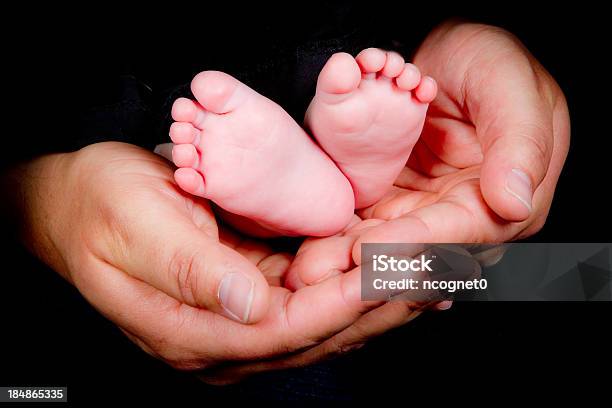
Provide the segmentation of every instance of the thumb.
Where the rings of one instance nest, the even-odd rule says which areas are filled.
[[[479,94],[472,108],[475,113],[474,123],[483,148],[484,157],[480,183],[483,196],[489,207],[502,218],[509,221],[522,221],[528,218],[533,211],[532,202],[534,192],[547,174],[553,148],[552,107],[539,92],[538,81],[531,69],[525,73],[522,67],[509,66],[500,68],[498,79],[485,86],[486,90]]]
[[[124,249],[115,258],[113,265],[130,275],[145,282],[178,300],[191,306],[203,308],[216,312],[243,323],[253,323],[262,319],[268,310],[269,287],[265,279],[256,267],[240,254],[219,242],[215,237],[210,237],[183,216],[168,211],[161,217],[151,218],[151,214],[141,214],[133,218],[124,236],[121,245]],[[151,223],[151,219],[161,220],[157,223]]]

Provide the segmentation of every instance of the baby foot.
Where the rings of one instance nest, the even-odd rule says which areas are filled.
[[[363,208],[375,203],[388,191],[404,166],[421,132],[428,104],[436,97],[437,85],[431,77],[423,77],[416,66],[404,63],[403,57],[396,53],[370,48],[363,51],[355,58],[345,53],[334,54],[325,65],[318,78],[316,94],[307,110],[305,122],[322,147],[327,152],[350,181],[354,191],[356,208]]]
[[[350,184],[336,166],[319,148],[297,123],[279,106],[227,74],[215,71],[206,71],[197,75],[190,85],[197,102],[182,97],[174,103],[172,110],[173,123],[170,129],[170,137],[175,144],[172,155],[176,167],[175,180],[182,189],[189,193],[210,199],[227,212],[238,215],[241,220],[250,219],[269,230],[287,235],[331,235],[342,229],[351,219],[354,209],[354,199]]]

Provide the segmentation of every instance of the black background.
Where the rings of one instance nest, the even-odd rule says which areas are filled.
[[[323,37],[339,35],[354,23],[374,36],[401,28],[415,45],[435,23],[454,15],[503,26],[517,35],[558,81],[568,100],[572,122],[571,148],[546,225],[532,240],[543,242],[611,242],[610,187],[609,75],[610,23],[607,13],[584,4],[535,9],[533,4],[499,3],[496,7],[412,5],[369,5],[366,13],[344,4],[341,8],[305,3],[284,7],[281,18],[275,6],[256,5],[241,13],[238,5],[185,10],[171,7],[160,16],[148,9],[112,9],[101,6],[81,10],[41,9],[8,13],[23,23],[5,33],[7,45],[5,88],[15,92],[6,128],[8,145],[37,144],[53,149],[53,139],[69,138],[78,130],[72,121],[77,112],[101,102],[95,98],[112,98],[108,81],[121,72],[140,73],[142,80],[164,91],[189,80],[195,72],[210,68],[243,73],[252,61],[262,61],[268,80],[271,68],[281,69],[292,44],[306,41],[317,26],[334,25]],[[375,396],[394,385],[402,400],[409,402],[411,393],[433,388],[440,394],[431,394],[431,404],[457,391],[466,396],[493,389],[500,392],[503,399],[532,391],[561,395],[578,391],[577,382],[587,379],[595,390],[607,379],[595,372],[609,370],[612,338],[609,331],[612,303],[457,303],[448,311],[424,315],[409,325],[382,336],[354,354],[316,367],[260,376],[237,386],[219,389],[203,385],[188,373],[178,373],[144,354],[82,299],[78,292],[12,242],[10,236],[1,248],[0,313],[0,385],[68,385],[71,402],[124,399],[136,401],[197,401],[203,404],[209,399],[238,397],[282,399],[321,398],[352,399]],[[267,96],[292,105],[290,82],[261,80],[254,76],[247,79]]]

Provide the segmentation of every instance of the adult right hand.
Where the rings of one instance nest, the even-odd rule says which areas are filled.
[[[360,301],[360,269],[293,292],[280,286],[282,277],[290,265],[291,255],[273,252],[264,246],[219,229],[207,201],[183,193],[174,183],[171,164],[153,153],[123,143],[100,143],[74,153],[45,156],[13,170],[8,178],[14,181],[11,191],[22,217],[24,240],[39,257],[77,287],[92,305],[116,324],[145,351],[177,368],[195,370],[207,369],[208,382],[232,382],[250,373],[307,364],[361,345],[367,338],[405,322],[418,314],[405,304],[385,305],[375,310],[375,315],[365,314],[381,303]]]

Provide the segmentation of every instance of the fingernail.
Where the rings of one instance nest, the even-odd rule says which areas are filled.
[[[531,180],[527,174],[521,170],[515,168],[510,171],[506,180],[506,191],[511,194],[526,206],[531,213],[532,208],[532,185]]]
[[[218,297],[221,304],[228,316],[235,320],[239,321],[243,323],[247,323],[249,318],[254,295],[254,282],[242,273],[228,273],[223,279],[219,287],[218,293]]]
[[[447,310],[451,308],[453,304],[453,301],[443,301],[437,304],[437,309],[441,311]]]

